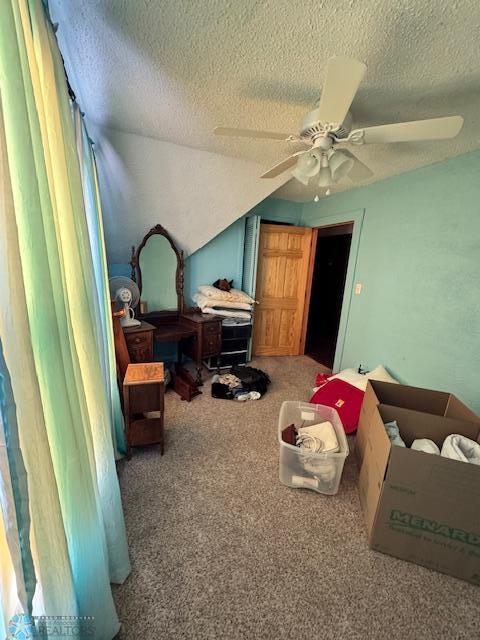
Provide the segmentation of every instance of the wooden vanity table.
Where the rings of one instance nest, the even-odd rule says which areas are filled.
[[[142,314],[137,313],[137,318],[143,322],[139,327],[130,327],[124,331],[130,356],[133,362],[142,362],[153,359],[153,342],[175,342],[177,346],[177,363],[181,364],[183,354],[195,361],[197,372],[197,384],[202,385],[201,371],[203,360],[211,356],[219,355],[221,350],[221,317],[202,313],[186,309],[184,305],[184,263],[183,252],[179,250],[166,230],[160,225],[156,225],[146,235],[136,250],[132,247],[131,276],[139,286],[142,302],[147,305],[148,311]]]

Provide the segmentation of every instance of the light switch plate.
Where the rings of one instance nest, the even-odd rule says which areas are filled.
[[[362,290],[363,284],[359,282],[355,284],[355,295],[360,295]]]

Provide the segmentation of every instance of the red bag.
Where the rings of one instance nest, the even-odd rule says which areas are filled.
[[[356,431],[358,425],[359,417],[364,395],[364,392],[356,387],[340,379],[332,379],[315,392],[309,402],[313,404],[320,404],[334,408],[338,413],[346,433],[352,433]]]
[[[315,384],[316,387],[319,387],[325,384],[328,380],[331,374],[320,373],[316,375]]]

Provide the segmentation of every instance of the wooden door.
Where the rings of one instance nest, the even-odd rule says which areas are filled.
[[[257,275],[256,298],[259,303],[255,310],[255,317],[253,337],[253,355],[300,355],[309,263],[311,247],[312,229],[282,225],[262,224],[260,232]]]

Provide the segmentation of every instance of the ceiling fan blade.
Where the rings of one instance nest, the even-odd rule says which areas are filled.
[[[213,133],[217,135],[236,137],[243,137],[261,139],[270,139],[283,141],[296,139],[299,137],[288,133],[284,133],[244,129],[224,127],[215,127]]]
[[[354,59],[343,56],[338,56],[330,59],[327,63],[325,81],[323,85],[319,107],[319,120],[325,124],[335,124],[339,125],[343,123],[360,84],[365,74],[367,68],[365,64]]]
[[[303,151],[297,152],[274,166],[266,172],[259,177],[263,179],[266,178],[273,178],[279,175],[285,171],[289,168],[296,164],[298,157],[309,152],[308,151]]]
[[[383,125],[352,131],[349,137],[352,142],[357,142],[357,137],[360,144],[387,143],[443,139],[454,138],[460,131],[464,123],[463,116],[453,116],[385,125]]]
[[[348,178],[354,181],[363,181],[367,180],[373,176],[374,174],[372,170],[357,158],[354,154],[347,150],[342,148],[342,152],[350,157],[354,160],[354,164],[352,168],[348,174]]]

